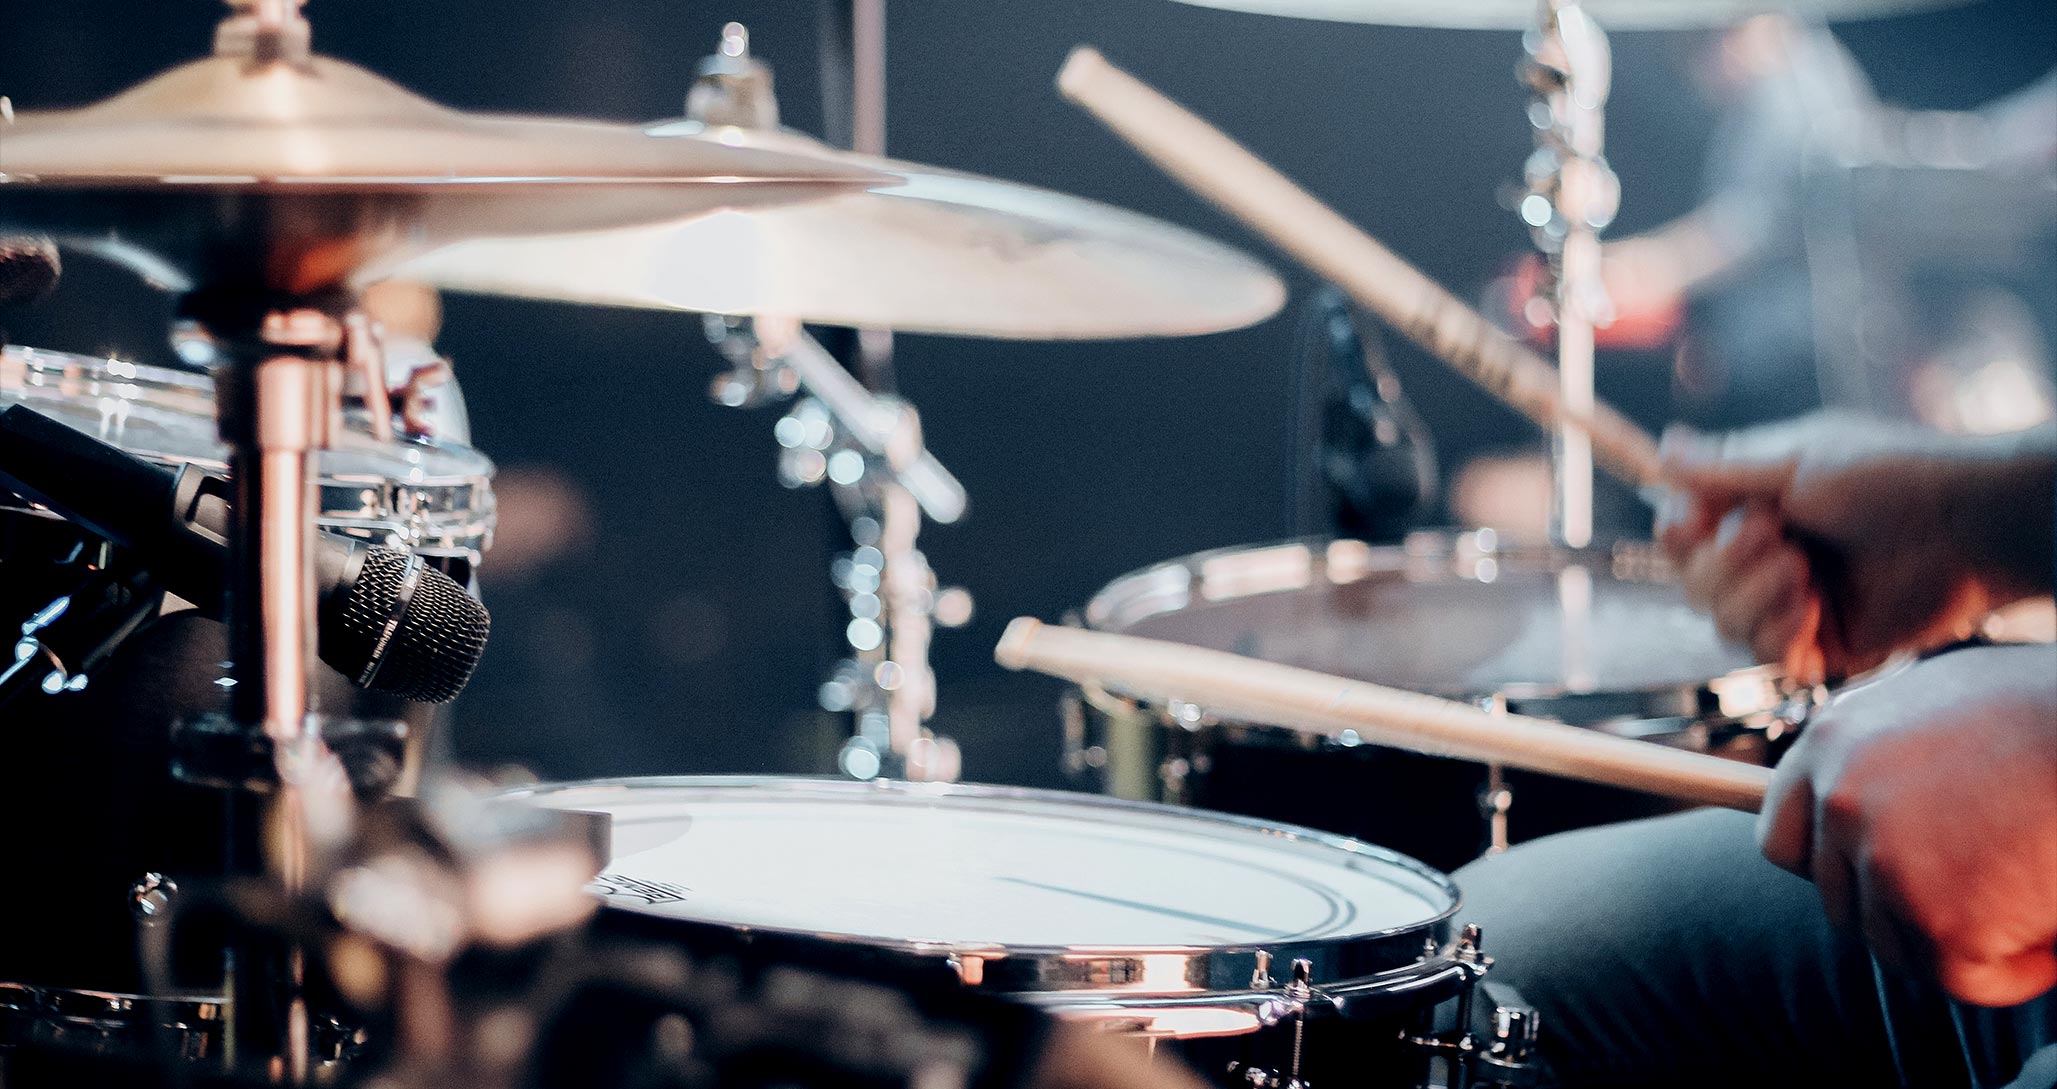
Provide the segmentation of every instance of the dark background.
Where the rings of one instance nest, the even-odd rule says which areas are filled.
[[[555,472],[572,481],[591,515],[547,566],[497,579],[489,557],[483,583],[497,626],[488,658],[459,708],[453,750],[470,763],[524,765],[544,779],[686,771],[826,771],[835,735],[810,708],[842,623],[824,574],[837,525],[822,494],[784,491],[774,479],[773,410],[724,410],[704,396],[717,362],[692,317],[453,297],[440,346],[457,361],[479,445],[511,473]],[[1045,186],[1126,206],[1263,251],[1249,236],[1171,183],[1055,94],[1050,82],[1069,47],[1087,41],[1244,141],[1462,295],[1473,295],[1528,239],[1497,196],[1529,151],[1514,33],[1424,31],[1271,20],[1150,0],[890,0],[890,147],[893,155]],[[989,650],[1010,616],[1057,617],[1123,571],[1198,549],[1264,541],[1315,527],[1294,523],[1301,468],[1293,454],[1295,333],[1311,279],[1281,265],[1294,297],[1283,315],[1252,329],[1210,337],[1125,343],[1042,344],[899,337],[896,358],[903,392],[921,409],[930,445],[971,491],[970,519],[922,538],[939,575],[974,592],[979,614],[969,629],[938,634],[939,730],[961,739],[971,780],[1057,785],[1056,684],[998,671]],[[453,106],[643,120],[678,115],[693,66],[730,18],[748,22],[756,51],[776,66],[787,123],[820,131],[816,0],[545,2],[532,0],[314,0],[315,45]],[[0,0],[0,91],[22,108],[83,104],[205,51],[220,7],[212,0]],[[1841,30],[1888,102],[1961,109],[2022,85],[2057,63],[2057,3],[1997,1]],[[1616,236],[1654,225],[1693,206],[1713,116],[1692,77],[1703,34],[1618,34],[1607,149],[1626,191]],[[22,343],[160,361],[167,303],[114,271],[72,261],[61,296],[10,325]],[[1480,450],[1535,443],[1530,429],[1422,356],[1395,346],[1395,362],[1450,468]],[[1665,356],[1604,359],[1601,392],[1653,426],[1675,416]]]

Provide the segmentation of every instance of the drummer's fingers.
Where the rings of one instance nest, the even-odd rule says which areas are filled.
[[[1766,509],[1756,505],[1730,510],[1712,537],[1691,551],[1680,573],[1688,599],[1701,609],[1712,612],[1716,604],[1732,590],[1743,572],[1762,554],[1781,539],[1778,520]]]
[[[1802,750],[1808,735],[1804,734],[1774,770],[1756,826],[1757,842],[1764,857],[1773,864],[1803,877],[1809,876],[1814,839],[1813,827],[1815,803],[1806,754]]]
[[[1806,618],[1810,573],[1804,556],[1796,546],[1775,541],[1734,575],[1734,579],[1713,602],[1713,615],[1723,636],[1749,646],[1760,663],[1784,661]]]
[[[1711,499],[1681,490],[1670,490],[1658,510],[1654,526],[1656,540],[1675,562],[1681,562],[1716,531],[1722,518],[1735,506],[1725,498]]]
[[[1736,500],[1755,498],[1776,500],[1790,485],[1797,470],[1799,445],[1803,434],[1798,428],[1778,426],[1710,436],[1676,426],[1667,430],[1660,445],[1664,479],[1703,497]]]

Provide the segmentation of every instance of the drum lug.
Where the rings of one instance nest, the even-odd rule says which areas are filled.
[[[1454,1029],[1417,1035],[1402,1031],[1402,1040],[1427,1060],[1442,1059],[1452,1073],[1452,1083],[1475,1089],[1522,1089],[1535,1084],[1541,1072],[1532,1060],[1540,1023],[1535,1011],[1525,1006],[1495,1005],[1491,1040],[1483,1040],[1470,1029],[1477,986],[1494,962],[1481,951],[1482,931],[1477,924],[1466,924],[1452,950],[1452,960],[1467,968],[1468,980],[1459,996]],[[1439,1084],[1424,1080],[1421,1085]]]
[[[1290,981],[1283,989],[1282,1015],[1277,1019],[1293,1018],[1292,1048],[1289,1063],[1284,1072],[1251,1064],[1231,1062],[1228,1068],[1229,1076],[1250,1089],[1311,1089],[1310,1083],[1301,1078],[1300,1074],[1305,1046],[1306,1008],[1317,992],[1312,984],[1312,961],[1302,958],[1292,960]],[[1277,985],[1270,975],[1271,952],[1259,950],[1256,955],[1257,963],[1250,982],[1254,989],[1268,989]]]
[[[975,987],[983,985],[985,957],[973,954],[953,953],[948,957],[948,963],[963,985]]]
[[[1239,1063],[1230,1063],[1228,1074],[1241,1085],[1254,1089],[1311,1089],[1310,1083],[1299,1078],[1283,1075],[1275,1071]]]
[[[1473,1054],[1473,1085],[1514,1088],[1536,1083],[1539,1071],[1532,1060],[1538,1036],[1539,1020],[1536,1011],[1526,1007],[1499,1005],[1494,1010],[1493,1038],[1483,1051]]]
[[[1273,955],[1270,951],[1260,950],[1255,953],[1256,963],[1252,973],[1250,984],[1251,988],[1257,990],[1269,990],[1276,986],[1276,982],[1270,974],[1270,967]]]

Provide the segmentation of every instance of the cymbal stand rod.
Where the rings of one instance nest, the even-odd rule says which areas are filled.
[[[270,747],[276,774],[272,792],[235,811],[256,817],[232,829],[231,859],[261,843],[265,873],[290,897],[306,891],[321,847],[347,836],[351,817],[347,777],[324,743],[315,718],[311,680],[317,646],[314,553],[317,507],[310,469],[314,451],[329,445],[340,412],[342,321],[324,309],[293,304],[254,315],[232,298],[220,310],[195,313],[213,357],[222,439],[230,447],[229,466],[235,492],[230,525],[230,648],[235,666],[230,715],[239,728]],[[304,990],[305,952],[296,945],[253,941],[233,951],[228,1056],[242,1070],[266,1070],[274,1080],[304,1085],[311,1071],[310,1019]]]
[[[854,442],[868,454],[887,460],[928,516],[941,524],[952,524],[963,516],[968,501],[963,485],[921,444],[918,422],[911,407],[895,398],[873,393],[846,370],[821,344],[802,330],[777,339],[777,359],[793,371],[801,389],[822,403]],[[770,328],[762,318],[756,323],[761,331]]]
[[[781,480],[792,488],[827,482],[850,531],[852,550],[835,558],[831,577],[851,611],[843,632],[850,652],[820,688],[823,709],[853,715],[854,727],[837,760],[845,773],[860,779],[887,776],[954,781],[960,768],[956,745],[925,727],[935,710],[936,686],[928,655],[935,626],[955,627],[970,618],[970,597],[960,588],[942,588],[917,543],[924,515],[946,525],[959,519],[967,508],[964,488],[922,444],[918,414],[901,400],[870,391],[796,322],[764,319],[709,318],[709,335],[736,368],[715,382],[715,399],[735,405],[758,403],[769,390],[792,390],[806,395],[775,429],[782,447]]]
[[[1611,221],[1618,206],[1619,184],[1603,157],[1604,109],[1611,80],[1611,59],[1606,35],[1575,0],[1540,0],[1538,29],[1525,36],[1524,80],[1535,94],[1528,109],[1537,147],[1524,172],[1529,191],[1519,209],[1549,264],[1555,307],[1560,396],[1570,414],[1589,414],[1594,407],[1595,327],[1610,323],[1614,314],[1602,278],[1599,232]],[[1564,545],[1584,548],[1593,537],[1594,465],[1591,439],[1585,431],[1559,426],[1554,441],[1553,535]]]
[[[885,157],[887,140],[887,0],[851,0],[852,149],[862,154]],[[888,328],[857,329],[853,364],[867,387],[886,394],[896,385],[893,363],[893,334]]]

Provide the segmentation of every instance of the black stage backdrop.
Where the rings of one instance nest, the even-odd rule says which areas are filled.
[[[837,528],[824,495],[783,490],[774,479],[773,412],[717,408],[703,392],[717,364],[692,317],[453,297],[440,345],[457,361],[479,445],[503,466],[508,522],[524,524],[517,570],[484,569],[495,642],[457,713],[454,754],[477,765],[521,764],[543,778],[682,772],[819,772],[834,744],[811,706],[842,624],[824,574]],[[1052,91],[1052,77],[1070,46],[1087,41],[1221,125],[1459,292],[1472,295],[1527,238],[1498,196],[1529,150],[1514,34],[1404,30],[1264,19],[1153,0],[890,0],[890,146],[894,155],[1046,186],[1126,206],[1263,251],[1245,233],[1157,173]],[[971,780],[1060,786],[1054,682],[999,672],[988,653],[1006,619],[1022,613],[1054,619],[1121,572],[1193,550],[1269,540],[1295,532],[1294,331],[1311,279],[1281,264],[1295,297],[1284,315],[1253,329],[1199,339],[1048,345],[902,336],[896,357],[903,390],[922,411],[931,446],[970,488],[969,521],[923,536],[936,571],[977,595],[976,622],[936,639],[941,731],[961,739]],[[730,18],[748,22],[757,52],[776,66],[787,122],[818,132],[817,0],[716,3],[669,0],[314,0],[316,46],[456,107],[645,120],[678,115],[693,67]],[[220,6],[212,0],[0,0],[0,91],[24,109],[90,102],[206,49]],[[2030,81],[2057,60],[2057,4],[2007,0],[1843,31],[1887,99],[1924,107],[1966,107]],[[1650,227],[1692,206],[1712,117],[1688,76],[1701,34],[1619,34],[1607,147],[1627,194],[1613,235]],[[9,321],[18,342],[161,361],[166,302],[115,272],[76,260],[59,298]],[[1526,426],[1414,351],[1395,349],[1396,366],[1434,431],[1446,468],[1483,449],[1534,442]],[[1673,415],[1665,357],[1604,360],[1602,392],[1654,426]]]

